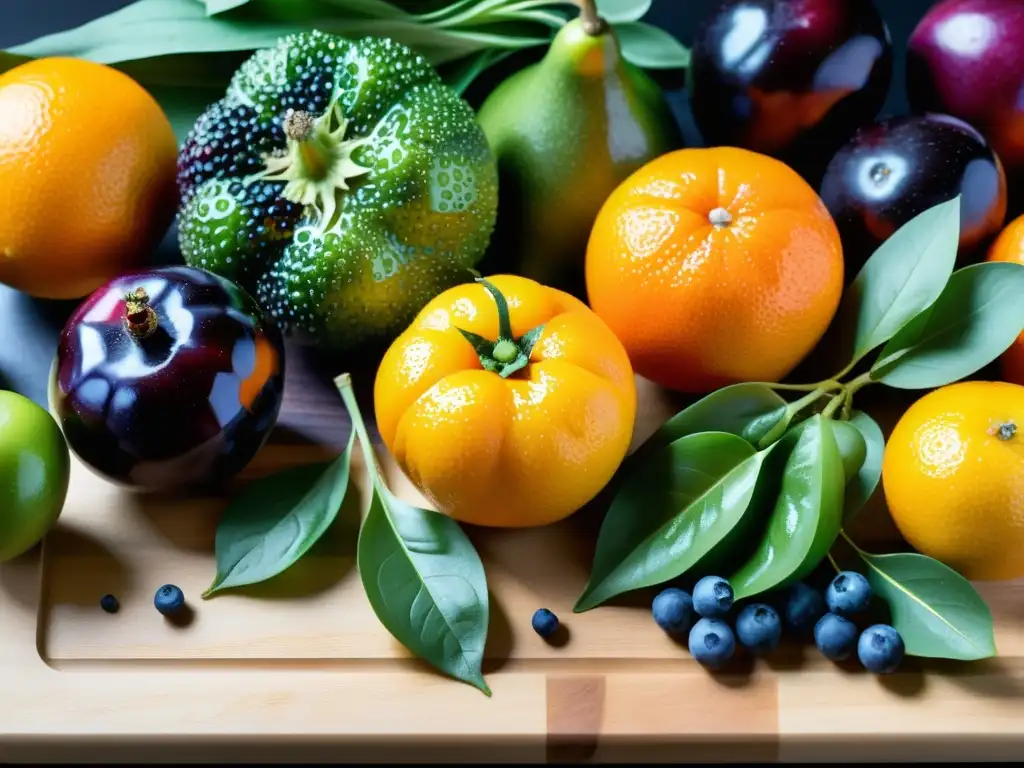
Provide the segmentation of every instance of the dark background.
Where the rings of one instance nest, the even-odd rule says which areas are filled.
[[[54,352],[58,332],[74,303],[36,301],[0,284],[0,388],[13,389],[45,405],[47,375]],[[0,48],[6,48],[46,34],[77,26],[84,22],[129,4],[129,0],[0,0]],[[917,21],[936,0],[875,0],[889,27],[895,50],[895,65],[893,83],[882,115],[898,114],[906,110],[904,71],[906,41]],[[708,11],[714,0],[654,0],[652,8],[645,20],[663,27],[687,45],[691,43],[698,22]],[[669,100],[690,142],[697,141],[682,91],[673,88],[668,92]],[[173,234],[165,241],[164,254],[173,257]],[[670,76],[663,79],[671,85],[674,79]]]

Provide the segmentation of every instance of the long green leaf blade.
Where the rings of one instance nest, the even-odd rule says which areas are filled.
[[[968,660],[988,658],[996,654],[992,617],[988,606],[968,581],[946,565],[920,554],[912,553],[873,555],[857,550],[866,567],[865,572],[874,593],[887,601],[892,617],[892,625],[903,637],[907,654],[912,656]]]
[[[300,559],[321,537],[336,519],[348,486],[353,441],[350,437],[346,450],[334,461],[290,468],[250,483],[227,507],[218,525],[215,538],[216,575],[211,585],[203,594],[204,598],[229,588],[260,583],[280,574]]]
[[[966,267],[955,272],[939,297],[931,307],[916,318],[886,344],[871,370],[872,378],[892,387],[903,389],[928,389],[946,385],[971,375],[1000,356],[1016,339],[1024,327],[1024,265],[1007,262],[987,262]]]
[[[764,535],[753,555],[729,579],[738,600],[760,594],[802,579],[812,571],[826,555],[838,536],[841,524],[844,480],[842,461],[830,421],[819,414],[812,417],[798,434],[795,445],[787,457],[783,471],[782,485]]]
[[[734,435],[711,432],[681,438],[643,464],[625,482],[615,497],[600,530],[591,576],[574,609],[578,612],[586,611],[624,592],[665,582],[682,574],[697,564],[730,535],[750,507],[765,453],[756,453],[747,441]]]
[[[488,624],[488,596],[483,566],[474,547],[457,523],[444,515],[408,505],[381,488],[376,486],[370,508],[359,535],[357,563],[366,594],[376,615],[389,632],[407,648],[439,669],[491,695],[481,671]]]
[[[837,325],[845,335],[841,343],[850,360],[858,360],[872,350],[885,343],[938,298],[949,279],[954,267],[958,246],[960,214],[960,196],[926,210],[901,227],[879,247],[864,265],[844,295],[838,314]]]

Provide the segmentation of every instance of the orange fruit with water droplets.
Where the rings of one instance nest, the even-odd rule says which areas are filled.
[[[987,261],[1004,261],[1024,265],[1024,216],[1020,216],[1008,225],[992,245],[987,256]],[[1000,359],[1002,378],[1008,382],[1024,385],[1024,329],[1015,341],[1004,353]]]
[[[129,77],[113,68],[83,60],[54,57],[27,62],[0,75],[0,281],[38,298],[67,299],[82,297],[113,277],[143,262],[172,222],[177,201],[175,185],[177,143],[169,120],[151,95]]]
[[[777,381],[785,377],[814,347],[828,327],[838,307],[843,287],[843,256],[837,227],[817,194],[796,172],[778,160],[745,149],[722,148],[678,150],[648,163],[619,186],[605,203],[594,224],[586,256],[587,293],[590,305],[624,344],[636,372],[666,387],[687,393],[701,393],[742,381]]]
[[[967,381],[940,388],[917,400],[902,416],[890,436],[884,452],[882,478],[886,501],[893,519],[905,539],[920,552],[945,563],[969,579],[998,580],[1024,577],[1024,434],[1024,386],[1003,382]]]

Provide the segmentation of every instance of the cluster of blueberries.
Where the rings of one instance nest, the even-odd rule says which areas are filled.
[[[184,607],[185,599],[183,592],[179,587],[171,584],[165,584],[158,589],[154,596],[154,604],[157,611],[165,616],[172,616]],[[121,607],[117,597],[111,594],[105,594],[100,601],[100,606],[106,613],[117,613]]]
[[[734,656],[737,641],[754,655],[765,655],[779,646],[783,629],[783,619],[775,608],[765,603],[753,603],[743,606],[735,617],[735,631],[725,620],[733,605],[734,595],[731,585],[721,577],[709,576],[697,581],[692,596],[679,588],[667,588],[653,600],[652,611],[655,622],[665,631],[679,637],[688,632],[688,648],[693,658],[709,669],[718,669]],[[872,596],[870,585],[864,576],[856,572],[841,572],[829,584],[824,595],[805,583],[798,583],[787,589],[783,610],[786,625],[796,633],[804,632],[812,626],[815,643],[825,657],[834,661],[846,660],[856,651],[861,664],[874,674],[889,674],[896,670],[904,656],[904,643],[898,631],[886,624],[875,624],[861,631],[851,618],[868,610]],[[695,614],[701,618],[694,623]]]
[[[750,603],[741,608],[735,618],[735,630],[725,621],[734,604],[734,592],[727,579],[708,575],[697,582],[692,595],[679,588],[667,588],[655,597],[651,608],[655,623],[671,636],[682,637],[688,633],[688,647],[693,658],[708,669],[720,669],[734,656],[737,641],[753,655],[766,655],[780,644],[784,621],[775,608],[765,603]],[[813,626],[814,642],[825,657],[834,661],[846,660],[856,651],[861,664],[873,674],[889,674],[897,669],[904,656],[904,642],[897,630],[887,624],[875,624],[861,631],[851,618],[868,611],[873,593],[866,578],[858,572],[841,572],[829,584],[824,594],[800,581],[787,590],[782,610],[786,624],[794,633],[805,633]],[[542,608],[533,615],[532,627],[543,638],[552,637],[559,627],[558,618],[550,610]]]

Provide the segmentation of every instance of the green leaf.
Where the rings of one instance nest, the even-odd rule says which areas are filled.
[[[577,612],[589,610],[617,595],[638,588],[659,584],[674,578],[700,563],[714,549],[723,548],[748,513],[766,452],[756,453],[746,440],[726,433],[708,432],[680,438],[647,461],[628,477],[614,498],[600,529],[592,571],[587,585],[573,609]]]
[[[644,17],[651,7],[653,0],[597,0],[598,13],[608,22],[613,24],[637,21]]]
[[[452,66],[443,72],[444,79],[457,94],[462,95],[475,79],[486,70],[511,55],[511,51],[495,49],[487,49],[472,55]]]
[[[843,509],[843,524],[847,525],[853,520],[877,489],[880,480],[885,446],[884,434],[876,421],[864,412],[854,411],[849,421],[836,423],[849,426],[860,432],[865,444],[865,455],[855,475],[847,479]]]
[[[215,553],[217,572],[212,584],[203,594],[204,599],[229,588],[260,583],[280,574],[300,559],[320,538],[335,520],[348,487],[353,440],[351,436],[346,450],[334,461],[290,468],[254,481],[233,499],[226,509],[218,525],[215,537]]]
[[[833,430],[832,421],[818,414],[807,420],[786,460],[783,472],[782,485],[764,535],[753,555],[729,579],[738,600],[756,595],[790,584],[807,576],[824,558],[837,538],[841,527],[844,477],[843,463]]]
[[[987,262],[966,267],[953,273],[945,289],[936,301],[889,341],[871,370],[872,378],[898,389],[923,389],[939,387],[967,377],[999,357],[1014,341],[1024,328],[1024,265],[1007,262]]]
[[[165,87],[160,86],[147,88],[158,102],[170,121],[179,145],[183,143],[198,118],[208,106],[223,96],[223,92],[210,89]]]
[[[247,4],[250,0],[205,0],[205,6],[207,15],[212,16],[234,9]]]
[[[365,592],[377,617],[393,636],[408,649],[441,670],[491,695],[481,670],[489,620],[489,605],[485,573],[478,555],[469,539],[454,520],[438,513],[414,507],[396,498],[377,482],[369,510],[360,532],[357,553],[357,562]]]
[[[787,401],[768,386],[757,383],[740,383],[719,389],[699,400],[666,421],[629,459],[631,463],[640,456],[662,449],[681,437],[701,432],[723,432],[742,437],[754,445],[783,420],[788,418]]]
[[[960,196],[933,207],[916,216],[900,228],[878,248],[865,264],[845,293],[838,314],[838,323],[845,336],[842,344],[852,360],[857,360],[890,339],[922,311],[934,303],[947,283],[953,270],[958,248],[960,213]]]
[[[949,567],[933,559],[914,553],[874,555],[858,550],[859,555],[866,565],[865,573],[875,594],[887,602],[892,618],[892,626],[902,635],[908,656],[969,660],[988,658],[996,654],[992,617],[988,606],[970,583]]]
[[[618,38],[624,59],[636,66],[648,69],[671,69],[688,67],[690,62],[690,51],[670,34],[662,29],[643,22],[632,21],[612,25]]]
[[[478,554],[458,523],[445,515],[412,506],[394,496],[385,485],[347,373],[335,380],[358,436],[373,488],[370,506],[360,531],[357,547],[357,564],[367,598],[381,623],[405,647],[440,670],[491,695],[481,670],[489,622],[489,599],[485,572]]]
[[[832,428],[843,464],[844,476],[844,483],[849,483],[857,474],[865,461],[867,450],[866,442],[860,431],[845,421],[833,421]]]

